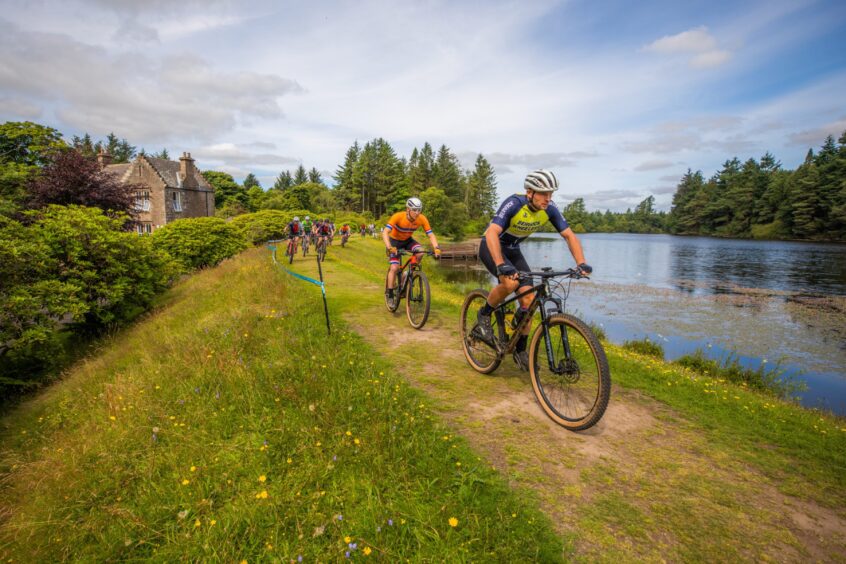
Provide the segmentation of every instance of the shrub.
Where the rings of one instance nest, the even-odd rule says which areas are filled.
[[[153,249],[150,240],[122,230],[127,216],[107,217],[102,210],[77,206],[67,207],[53,205],[27,214],[28,226],[8,219],[0,219],[0,375],[0,388],[31,386],[61,360],[70,329],[75,329],[77,334],[97,332],[129,321],[148,308],[155,296],[169,284],[176,272],[173,262],[166,253]]]
[[[78,287],[87,308],[85,315],[86,324],[96,328],[131,320],[150,306],[154,297],[171,283],[175,274],[173,262],[167,254],[152,247],[150,239],[122,229],[127,216],[107,217],[101,209],[76,206],[52,206],[29,214],[35,221],[31,227],[47,247],[50,258],[54,263],[54,271],[48,273],[50,279]]]
[[[661,345],[652,341],[648,337],[641,340],[627,341],[623,342],[623,348],[642,354],[657,357],[655,358],[664,359],[664,350]]]
[[[247,248],[248,244],[241,229],[232,223],[216,217],[202,217],[177,220],[155,231],[152,236],[154,246],[165,251],[177,261],[183,272],[216,265],[225,259],[234,256]]]
[[[792,399],[797,393],[806,389],[806,384],[791,377],[786,376],[779,361],[769,368],[764,360],[757,369],[746,368],[741,365],[737,356],[733,352],[721,360],[708,359],[702,350],[698,349],[694,354],[683,356],[677,359],[675,363],[708,375],[726,380],[768,393],[783,399]]]
[[[311,212],[304,210],[285,211],[279,210],[264,210],[238,216],[231,220],[231,224],[240,230],[248,241],[255,245],[261,244],[269,240],[282,239],[286,226],[295,216],[299,216],[302,222],[307,214],[316,218]]]

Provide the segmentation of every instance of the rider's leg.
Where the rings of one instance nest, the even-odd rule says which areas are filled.
[[[396,285],[396,279],[397,273],[400,267],[399,262],[395,263],[391,262],[388,274],[387,281],[387,285],[388,289],[394,289]]]

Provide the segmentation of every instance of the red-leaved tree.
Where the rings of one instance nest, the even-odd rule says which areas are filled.
[[[50,204],[67,205],[78,205],[100,208],[111,213],[122,212],[131,216],[135,214],[135,193],[141,186],[122,183],[117,175],[106,171],[95,159],[86,157],[73,148],[54,152],[47,164],[29,186],[29,207],[40,208]]]

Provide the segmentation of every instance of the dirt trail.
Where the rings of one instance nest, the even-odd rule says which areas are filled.
[[[343,284],[328,283],[328,293],[356,306],[344,314],[358,333],[399,367],[404,377],[435,400],[436,408],[464,438],[515,486],[532,490],[576,558],[589,560],[634,559],[650,561],[720,559],[846,562],[846,511],[837,512],[781,493],[772,481],[750,466],[711,448],[697,427],[667,407],[637,392],[613,386],[610,404],[600,423],[585,432],[573,433],[553,423],[535,401],[528,375],[519,372],[509,357],[493,375],[479,375],[467,365],[459,344],[456,320],[434,311],[423,331],[410,328],[403,307],[392,315],[384,308],[380,286],[355,263],[337,256],[323,265],[328,280],[343,280]]]

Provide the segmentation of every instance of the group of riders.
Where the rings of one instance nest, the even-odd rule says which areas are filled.
[[[515,194],[505,199],[486,228],[479,247],[479,258],[489,273],[500,282],[488,294],[487,303],[479,310],[475,332],[480,339],[490,343],[495,339],[491,321],[492,311],[513,292],[522,293],[532,289],[532,279],[521,274],[531,270],[518,245],[549,222],[566,242],[581,274],[590,274],[593,270],[586,262],[580,241],[552,199],[552,194],[560,187],[556,177],[550,170],[540,169],[529,173],[524,180],[525,194]],[[399,251],[405,250],[411,253],[419,260],[424,252],[424,247],[411,236],[421,227],[428,237],[436,258],[440,257],[441,249],[427,218],[422,212],[423,205],[420,199],[413,197],[406,200],[406,209],[391,216],[381,233],[388,258],[389,268],[386,295],[393,300],[396,286],[397,272],[400,268]],[[288,225],[289,236],[297,239],[307,233],[313,234],[319,241],[331,238],[334,233],[334,226],[328,218],[313,224],[308,216],[301,226],[297,216]],[[521,370],[529,371],[529,360],[526,348],[531,325],[526,323],[513,355],[515,362]],[[520,307],[514,316],[518,319],[525,314],[535,296],[529,293],[519,299]],[[339,232],[349,235],[351,227],[345,223]],[[361,225],[360,231],[364,237],[366,226]]]

